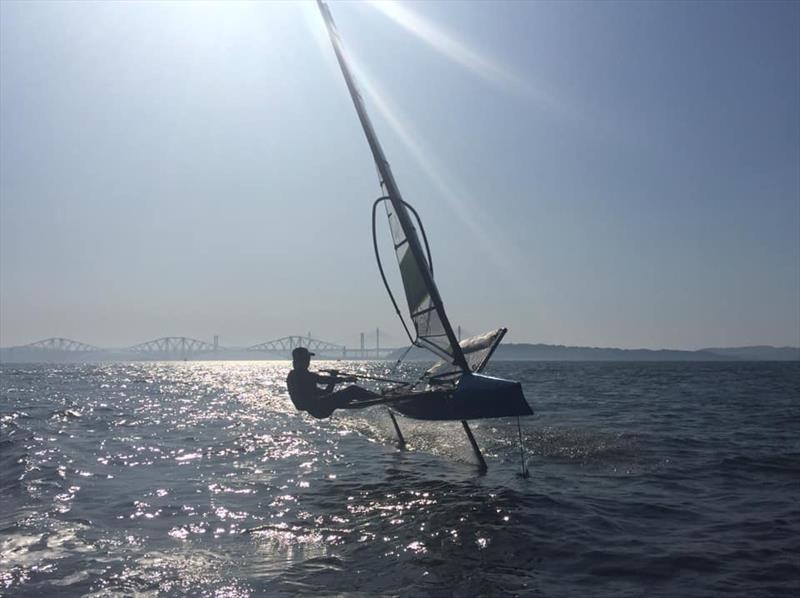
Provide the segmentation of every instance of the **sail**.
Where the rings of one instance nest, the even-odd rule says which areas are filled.
[[[417,337],[415,343],[432,351],[466,373],[470,368],[450,324],[433,277],[431,266],[423,251],[417,231],[400,193],[366,110],[363,99],[356,86],[329,8],[320,0],[316,1],[325,22],[338,62],[375,161],[387,199],[385,203],[394,245],[411,318]]]
[[[392,203],[387,201],[385,204],[396,255],[399,266],[410,315],[418,338],[421,344],[460,369],[460,364],[453,360],[453,350],[445,322],[440,316],[432,295],[426,283],[423,273],[423,269],[427,270],[432,282],[433,276],[432,269],[426,259],[418,260],[411,248],[412,243],[409,239],[409,233],[417,237],[418,233],[412,223],[408,234],[402,225],[400,216]],[[405,205],[400,208],[406,210]]]
[[[461,341],[460,345],[468,364],[470,371],[478,373],[482,371],[486,365],[507,331],[507,328],[499,328],[479,335],[474,336]],[[445,361],[439,361],[426,371],[422,378],[426,382],[436,379],[443,380],[453,375],[462,373],[456,367]]]

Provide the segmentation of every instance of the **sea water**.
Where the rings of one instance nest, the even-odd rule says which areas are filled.
[[[459,423],[424,424],[399,417],[409,448],[399,451],[385,407],[349,412],[320,421],[295,412],[284,389],[288,361],[0,365],[0,594],[17,596],[142,595],[242,596],[311,594],[591,596],[800,596],[800,363],[496,363],[490,373],[520,380],[536,415],[522,420],[523,455],[516,418],[474,422],[473,429],[490,468],[481,476]],[[341,362],[320,365],[381,375],[389,373],[385,363]],[[531,475],[520,477],[523,457]]]

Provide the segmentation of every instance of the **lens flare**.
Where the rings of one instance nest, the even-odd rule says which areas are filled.
[[[449,59],[489,82],[526,96],[552,108],[557,107],[554,99],[547,93],[540,89],[534,88],[530,81],[472,49],[452,35],[433,23],[392,0],[369,0],[370,5],[395,23],[408,31]]]
[[[366,92],[374,106],[404,145],[413,159],[431,181],[452,210],[453,215],[468,229],[472,237],[480,244],[482,251],[492,259],[494,265],[511,278],[510,261],[507,255],[499,250],[498,242],[487,235],[486,223],[490,221],[488,214],[483,213],[474,202],[469,201],[466,193],[457,189],[456,185],[444,174],[445,169],[438,159],[419,142],[420,135],[411,129],[391,106],[350,53],[348,59],[362,89]]]

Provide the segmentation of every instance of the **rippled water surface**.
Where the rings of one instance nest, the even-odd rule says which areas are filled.
[[[364,594],[414,595],[799,596],[800,587],[800,363],[679,363],[619,364],[498,363],[491,374],[520,379],[537,415],[521,422],[531,477],[522,479],[516,420],[490,420],[473,426],[491,469],[481,477],[458,424],[422,424],[400,418],[410,450],[398,451],[385,409],[376,407],[319,421],[295,413],[284,391],[288,362],[0,365],[0,593],[12,595],[219,595]],[[378,374],[384,364],[338,364]]]

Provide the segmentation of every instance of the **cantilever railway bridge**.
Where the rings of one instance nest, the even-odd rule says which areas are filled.
[[[385,359],[396,349],[390,348],[371,348],[349,349],[345,346],[307,336],[288,336],[245,347],[224,347],[219,345],[216,336],[213,343],[189,337],[162,337],[124,348],[102,348],[70,339],[55,337],[20,346],[12,347],[2,350],[5,357],[15,361],[28,359],[54,361],[62,358],[73,360],[83,358],[97,360],[106,358],[121,359],[191,359],[236,358],[266,358],[279,359],[290,358],[292,350],[297,347],[306,347],[321,359]]]
[[[86,353],[102,351],[99,347],[60,337],[54,337],[31,343],[20,348],[28,349],[34,351],[53,352]]]
[[[157,339],[138,344],[128,348],[127,351],[145,356],[160,355],[185,357],[214,352],[219,350],[218,345],[209,343],[201,340],[185,337],[163,337]]]

